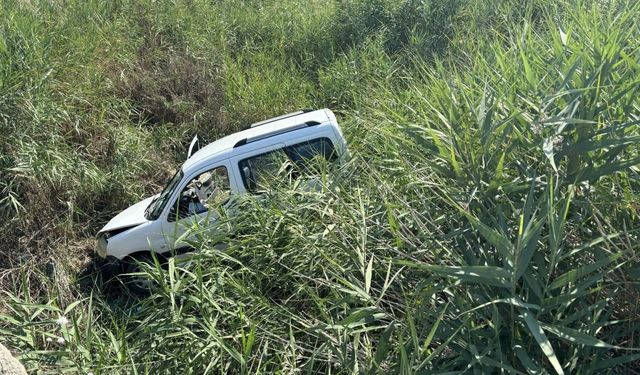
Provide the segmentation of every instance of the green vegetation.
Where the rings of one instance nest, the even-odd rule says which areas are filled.
[[[0,341],[16,351],[27,368],[38,372],[117,373],[574,373],[628,373],[640,366],[640,42],[639,5],[636,1],[543,0],[525,1],[436,0],[130,1],[4,1],[0,3],[0,211]],[[254,121],[306,107],[329,107],[337,111],[354,157],[347,165],[325,174],[321,193],[281,188],[260,205],[248,198],[240,216],[226,217],[221,224],[241,229],[224,252],[209,247],[211,233],[202,229],[201,252],[186,263],[170,261],[165,268],[149,267],[148,274],[159,282],[158,291],[138,301],[103,279],[92,263],[93,236],[113,214],[158,189],[185,155],[185,146],[195,132],[211,140]]]

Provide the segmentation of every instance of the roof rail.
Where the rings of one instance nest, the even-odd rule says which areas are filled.
[[[268,138],[278,135],[287,133],[296,130],[304,128],[314,126],[322,124],[317,121],[307,121],[307,122],[296,125],[282,129],[276,130],[268,133],[253,137],[245,138],[238,141],[232,148],[237,148],[246,144]]]
[[[249,128],[251,128],[259,126],[276,121],[291,117],[302,114],[307,113],[314,111],[313,109],[302,109],[302,110],[290,113],[276,117],[262,121],[254,123],[249,126]]]

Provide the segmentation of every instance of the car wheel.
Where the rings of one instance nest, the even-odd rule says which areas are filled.
[[[122,283],[127,289],[135,294],[143,296],[151,293],[158,286],[157,282],[146,273],[143,264],[147,264],[154,268],[154,258],[149,254],[143,254],[128,258],[123,261],[122,271],[119,277]],[[159,259],[158,260],[162,262],[162,260],[158,254]]]

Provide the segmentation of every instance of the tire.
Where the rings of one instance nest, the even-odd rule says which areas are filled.
[[[147,296],[157,287],[157,283],[146,275],[145,269],[141,264],[147,264],[154,268],[154,260],[151,254],[143,253],[125,259],[122,264],[122,269],[119,278],[123,286],[131,292],[139,296]],[[157,256],[162,266],[164,259],[159,255]],[[135,275],[138,273],[143,273],[140,275]]]

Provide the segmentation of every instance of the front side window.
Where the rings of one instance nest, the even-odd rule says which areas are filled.
[[[204,213],[210,210],[215,210],[219,208],[228,201],[231,192],[228,172],[226,167],[220,166],[202,173],[195,177],[188,183],[179,196],[169,216],[169,221],[186,218],[193,215]]]
[[[242,176],[244,185],[247,190],[254,193],[267,188],[267,186],[273,186],[273,183],[292,181],[303,174],[313,173],[313,160],[319,158],[329,161],[335,160],[337,156],[332,143],[328,138],[319,138],[309,141],[303,142],[277,150],[257,155],[244,159],[239,162],[239,166]]]

